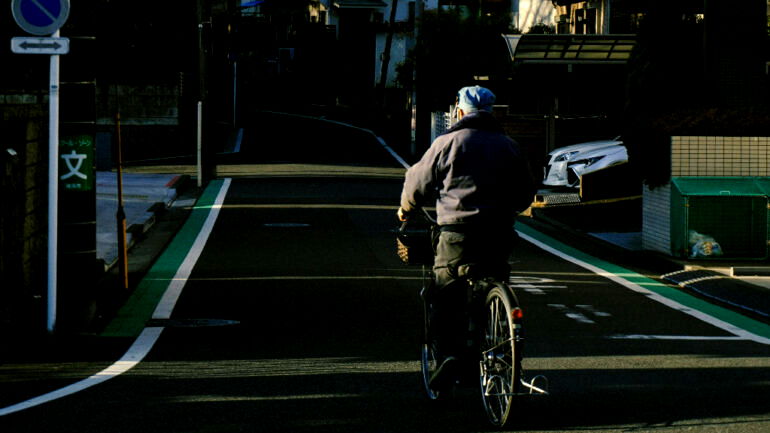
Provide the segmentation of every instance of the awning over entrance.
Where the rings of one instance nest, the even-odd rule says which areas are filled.
[[[508,35],[503,35],[513,62],[520,63],[560,64],[625,64],[629,59],[636,40],[636,35],[577,35],[569,34],[547,35],[540,34]]]
[[[337,0],[333,2],[335,7],[342,9],[376,9],[385,7],[386,3],[380,0]]]

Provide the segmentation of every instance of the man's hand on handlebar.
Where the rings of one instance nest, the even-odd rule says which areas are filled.
[[[402,208],[400,206],[396,214],[401,222],[405,222],[409,219],[409,215],[411,215]]]

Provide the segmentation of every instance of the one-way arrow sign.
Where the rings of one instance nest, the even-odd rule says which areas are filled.
[[[14,37],[11,41],[11,48],[12,52],[20,54],[38,54],[61,55],[69,53],[69,38],[39,37]]]

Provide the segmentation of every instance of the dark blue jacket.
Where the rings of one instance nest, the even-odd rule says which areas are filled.
[[[438,225],[455,225],[462,224],[485,225],[512,224],[516,215],[532,203],[536,189],[526,159],[516,142],[506,135],[499,123],[490,112],[480,111],[466,115],[450,130],[437,138],[419,161],[407,170],[401,198],[401,206],[407,213],[423,206],[430,206],[437,192],[436,207]]]

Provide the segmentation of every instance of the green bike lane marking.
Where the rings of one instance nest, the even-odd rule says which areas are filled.
[[[213,180],[202,193],[193,208],[187,220],[173,239],[140,282],[130,297],[104,330],[101,335],[109,337],[137,337],[143,330],[171,285],[175,283],[176,277],[188,254],[194,248],[198,236],[208,219],[215,202],[223,187],[225,180]],[[186,281],[179,281],[182,285]]]
[[[517,224],[516,228],[522,238],[547,251],[557,256],[609,279],[631,290],[643,294],[656,301],[715,326],[739,337],[759,343],[770,345],[770,325],[755,320],[733,311],[708,302],[688,294],[678,289],[639,274],[614,264],[589,255],[540,232],[525,224]]]

